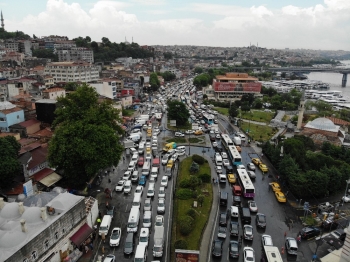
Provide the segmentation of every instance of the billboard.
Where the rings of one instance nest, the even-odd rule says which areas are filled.
[[[188,250],[176,249],[175,252],[175,261],[178,262],[198,262],[199,260],[199,251],[195,250]]]
[[[261,91],[262,84],[257,82],[240,83],[224,82],[214,82],[214,88],[215,92],[255,92],[260,93]]]
[[[125,96],[129,95],[134,96],[135,94],[135,93],[134,89],[121,89],[121,96]]]

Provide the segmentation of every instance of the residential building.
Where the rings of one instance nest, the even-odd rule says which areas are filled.
[[[21,137],[29,137],[27,136],[33,134],[39,131],[40,129],[41,122],[35,119],[31,119],[17,124],[11,125],[9,128],[10,132],[17,133],[19,133]]]
[[[131,106],[132,106],[133,102],[133,100],[132,96],[123,96],[125,97],[121,97],[121,103],[123,107],[123,108],[127,108]]]
[[[35,102],[35,107],[36,111],[37,119],[38,120],[45,123],[52,124],[55,118],[55,113],[57,100],[49,99],[42,99]]]
[[[19,42],[16,41],[12,39],[8,39],[10,40],[6,40],[5,43],[5,47],[8,49],[12,51],[19,52]]]
[[[94,63],[94,61],[93,50],[88,48],[78,47],[69,47],[71,48],[63,47],[59,47],[55,49],[57,54],[60,62],[69,61],[85,61],[89,63]]]
[[[55,88],[51,88],[43,91],[42,94],[43,99],[48,99],[57,100],[58,97],[65,97],[66,93],[65,89],[56,87]]]
[[[10,132],[9,127],[12,125],[17,124],[24,121],[24,112],[22,108],[17,107],[9,102],[5,101],[6,102],[0,102],[0,131],[3,132]]]
[[[48,193],[42,192],[40,195],[30,196],[22,202],[5,202],[0,197],[0,216],[2,223],[0,231],[0,261],[15,262],[19,261],[23,262],[36,261],[41,262],[45,261],[58,262],[62,261],[70,255],[79,257],[82,253],[75,247],[87,239],[94,230],[87,223],[87,212],[93,211],[92,207],[95,205],[96,201],[87,200],[87,204],[84,197],[68,193]]]
[[[89,83],[89,85],[95,88],[98,94],[107,97],[111,99],[115,99],[119,97],[121,97],[121,90],[123,90],[124,85],[124,81],[116,78],[107,78],[105,79],[101,79],[101,80]]]
[[[55,83],[60,82],[86,82],[97,81],[99,78],[99,68],[96,66],[86,62],[80,61],[78,62],[56,62],[50,63],[45,66],[45,75],[51,75],[54,79]]]

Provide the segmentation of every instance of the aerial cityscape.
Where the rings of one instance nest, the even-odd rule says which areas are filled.
[[[350,3],[346,0],[240,1],[196,2],[192,1],[140,0],[116,1],[47,0],[0,2],[0,262],[61,262],[115,262],[119,261],[150,262],[193,262],[197,261],[278,262],[293,261],[350,262],[350,187],[350,94],[348,77],[350,73],[349,24]]]

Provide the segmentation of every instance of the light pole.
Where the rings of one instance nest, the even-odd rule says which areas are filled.
[[[191,147],[190,143],[191,133],[189,133],[189,140],[188,138],[189,144],[189,157],[190,155],[190,145]]]
[[[316,247],[314,255],[312,257],[312,261],[316,261],[317,257],[317,251],[320,245],[321,246],[323,243],[323,239],[320,237],[316,237],[315,241],[316,243]]]
[[[342,205],[344,205],[345,198],[348,188],[349,182],[350,184],[350,179],[349,179],[347,180],[346,181],[347,185],[346,186],[345,192],[343,198]]]

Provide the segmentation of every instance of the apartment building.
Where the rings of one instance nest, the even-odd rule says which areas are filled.
[[[68,47],[70,48],[64,47],[59,47],[55,49],[58,56],[58,60],[61,62],[68,61],[85,61],[89,63],[94,63],[94,61],[93,50],[88,48],[78,47]]]
[[[124,81],[116,78],[105,78],[107,79],[102,79],[98,81],[90,83],[89,84],[96,89],[97,93],[103,96],[107,97],[111,99],[115,99],[121,96],[121,92],[124,87]]]
[[[54,62],[50,63],[45,66],[45,74],[53,77],[55,83],[60,82],[86,82],[97,81],[99,78],[99,68],[89,63],[82,61],[77,62]]]
[[[43,91],[42,93],[43,99],[48,99],[57,100],[57,98],[61,97],[65,97],[66,93],[65,89],[56,87],[55,88],[51,88]]]

